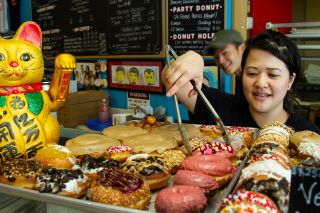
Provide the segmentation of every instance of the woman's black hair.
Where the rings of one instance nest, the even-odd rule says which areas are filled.
[[[246,48],[244,51],[241,64],[242,70],[244,70],[247,58],[251,49],[257,49],[266,51],[282,61],[287,67],[291,76],[292,76],[294,72],[296,76],[290,90],[287,93],[284,99],[284,109],[289,113],[293,113],[296,109],[296,104],[294,100],[295,96],[296,86],[300,76],[301,66],[301,60],[298,49],[296,45],[292,40],[282,33],[270,30],[264,32],[259,34],[251,39],[248,40],[246,44]]]

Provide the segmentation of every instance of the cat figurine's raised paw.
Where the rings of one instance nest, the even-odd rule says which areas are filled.
[[[69,54],[62,54],[56,57],[55,62],[55,71],[48,92],[44,91],[41,83],[44,73],[44,65],[42,53],[42,35],[40,27],[35,22],[26,22],[21,25],[12,39],[4,39],[0,37],[0,161],[8,160],[12,158],[23,157],[30,158],[41,148],[49,144],[57,144],[60,137],[60,127],[56,118],[51,115],[50,111],[55,111],[63,105],[68,91],[71,72],[75,69],[76,63],[75,58]]]

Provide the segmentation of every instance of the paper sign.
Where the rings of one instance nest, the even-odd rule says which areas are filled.
[[[149,106],[150,104],[150,97],[149,93],[139,92],[129,91],[128,94],[128,109],[135,109],[135,106]]]

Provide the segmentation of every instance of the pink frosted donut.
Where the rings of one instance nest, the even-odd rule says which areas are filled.
[[[162,189],[158,194],[155,201],[155,207],[157,212],[166,213],[199,213],[203,211],[207,203],[207,199],[202,190],[198,187],[192,186],[179,185],[173,186],[168,188]]]
[[[195,186],[200,187],[204,191],[206,195],[212,195],[219,187],[218,183],[215,180],[215,179],[208,175],[207,175],[193,171],[183,170],[178,170],[173,180],[174,185],[184,185]]]

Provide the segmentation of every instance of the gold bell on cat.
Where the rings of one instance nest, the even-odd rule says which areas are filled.
[[[63,105],[68,92],[71,72],[76,68],[76,62],[74,57],[70,54],[61,54],[56,57],[55,62],[55,69],[48,92],[43,90],[41,83],[44,73],[44,65],[42,53],[42,33],[38,24],[31,22],[26,22],[21,25],[12,39],[5,39],[0,36],[0,161],[24,156],[28,158],[34,156],[37,151],[48,144],[54,144],[58,143],[60,136],[60,127],[58,121],[49,112],[55,111]]]

